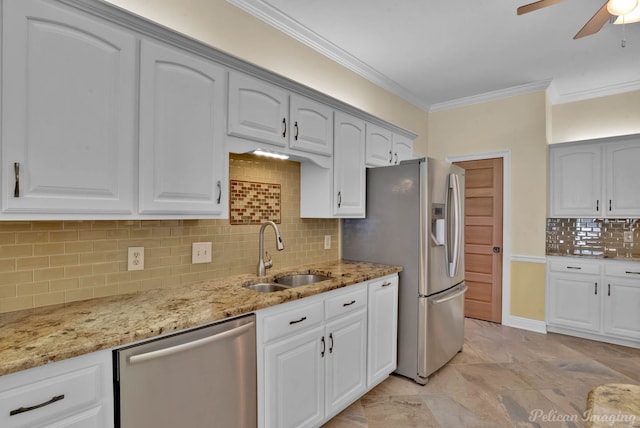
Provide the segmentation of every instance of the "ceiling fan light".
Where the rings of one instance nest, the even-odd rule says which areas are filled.
[[[614,24],[628,24],[638,22],[640,22],[640,3],[635,9],[628,13],[622,16],[617,16],[616,21],[615,19]]]
[[[635,9],[638,5],[638,0],[609,0],[607,3],[607,9],[610,14],[616,16],[626,15]]]

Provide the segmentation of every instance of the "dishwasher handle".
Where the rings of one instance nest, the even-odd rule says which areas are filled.
[[[215,342],[220,341],[237,336],[254,327],[254,322],[250,322],[239,327],[211,336],[170,347],[157,350],[137,355],[130,356],[128,359],[130,365],[138,364],[144,362],[154,359],[164,357],[186,351]]]

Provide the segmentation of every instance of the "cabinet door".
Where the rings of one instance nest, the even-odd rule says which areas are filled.
[[[365,166],[364,162],[365,142],[365,122],[341,112],[336,112],[334,120],[334,199],[333,203],[335,215],[347,217],[365,217]]]
[[[326,355],[326,385],[325,406],[326,418],[332,417],[345,408],[366,391],[366,360],[367,320],[366,311],[364,309],[327,324],[325,336],[327,349]]]
[[[287,119],[288,115],[288,94],[285,90],[255,78],[243,74],[231,72],[229,76],[228,121],[228,134],[261,142],[280,147],[287,147],[287,139],[291,126]]]
[[[95,18],[69,10],[60,4],[30,1],[3,2],[2,106],[3,211],[27,213],[131,213],[133,209],[135,143],[134,139],[136,50],[135,37]]]
[[[601,156],[601,150],[600,145],[587,145],[563,147],[551,147],[550,152],[550,213],[551,217],[574,216],[587,216],[598,217],[602,215],[603,202],[601,198],[602,191]]]
[[[607,216],[611,217],[622,216],[631,216],[636,217],[640,216],[640,137],[615,143],[605,143],[605,148],[606,194],[605,207]]]
[[[141,46],[140,111],[140,213],[213,214],[226,213],[227,189],[226,160],[224,146],[224,136],[225,70],[217,64],[164,45],[144,40]]]
[[[265,359],[264,369],[265,389],[264,399],[265,419],[265,426],[274,428],[317,427],[324,419],[324,380],[325,376],[324,359],[326,352],[326,342],[322,340],[324,332],[324,327],[319,327],[306,332],[290,337],[266,346],[264,351]]]
[[[384,166],[393,164],[392,137],[392,133],[389,131],[376,125],[366,123],[366,162],[367,166]]]
[[[333,110],[329,107],[298,95],[291,95],[290,100],[290,120],[292,129],[289,134],[290,148],[301,151],[329,156],[333,155]]]
[[[600,296],[604,290],[599,276],[579,275],[549,274],[549,291],[547,323],[552,325],[577,329],[589,332],[600,332],[601,311],[600,306]]]
[[[605,277],[606,290],[603,288],[604,300],[604,333],[619,336],[627,339],[640,340],[640,280],[634,280],[612,277]]]
[[[397,336],[398,314],[398,276],[391,278],[385,278],[370,282],[368,290],[368,346],[367,385],[369,389],[383,380],[396,369],[397,361]]]
[[[413,150],[413,141],[409,139],[396,134],[393,134],[393,163],[397,164],[405,160],[409,160],[414,157]]]

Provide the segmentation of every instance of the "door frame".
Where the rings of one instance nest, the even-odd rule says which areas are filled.
[[[503,150],[501,151],[486,152],[464,155],[454,155],[446,156],[446,161],[451,163],[456,162],[479,160],[495,158],[502,158],[503,162],[503,220],[502,231],[503,235],[502,252],[502,309],[501,324],[509,326],[522,328],[510,313],[510,309],[511,247],[511,237],[510,230],[511,218],[510,214],[511,208],[511,150]]]

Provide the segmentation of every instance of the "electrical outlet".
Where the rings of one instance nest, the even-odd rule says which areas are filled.
[[[211,256],[212,248],[212,242],[194,242],[192,245],[192,264],[205,263],[210,263],[212,260],[212,254]]]
[[[331,247],[331,235],[325,235],[324,238],[324,249],[330,249]]]
[[[623,239],[625,243],[633,243],[634,240],[633,235],[633,231],[624,231],[623,235]]]
[[[144,270],[144,247],[128,247],[128,264],[127,271]]]

